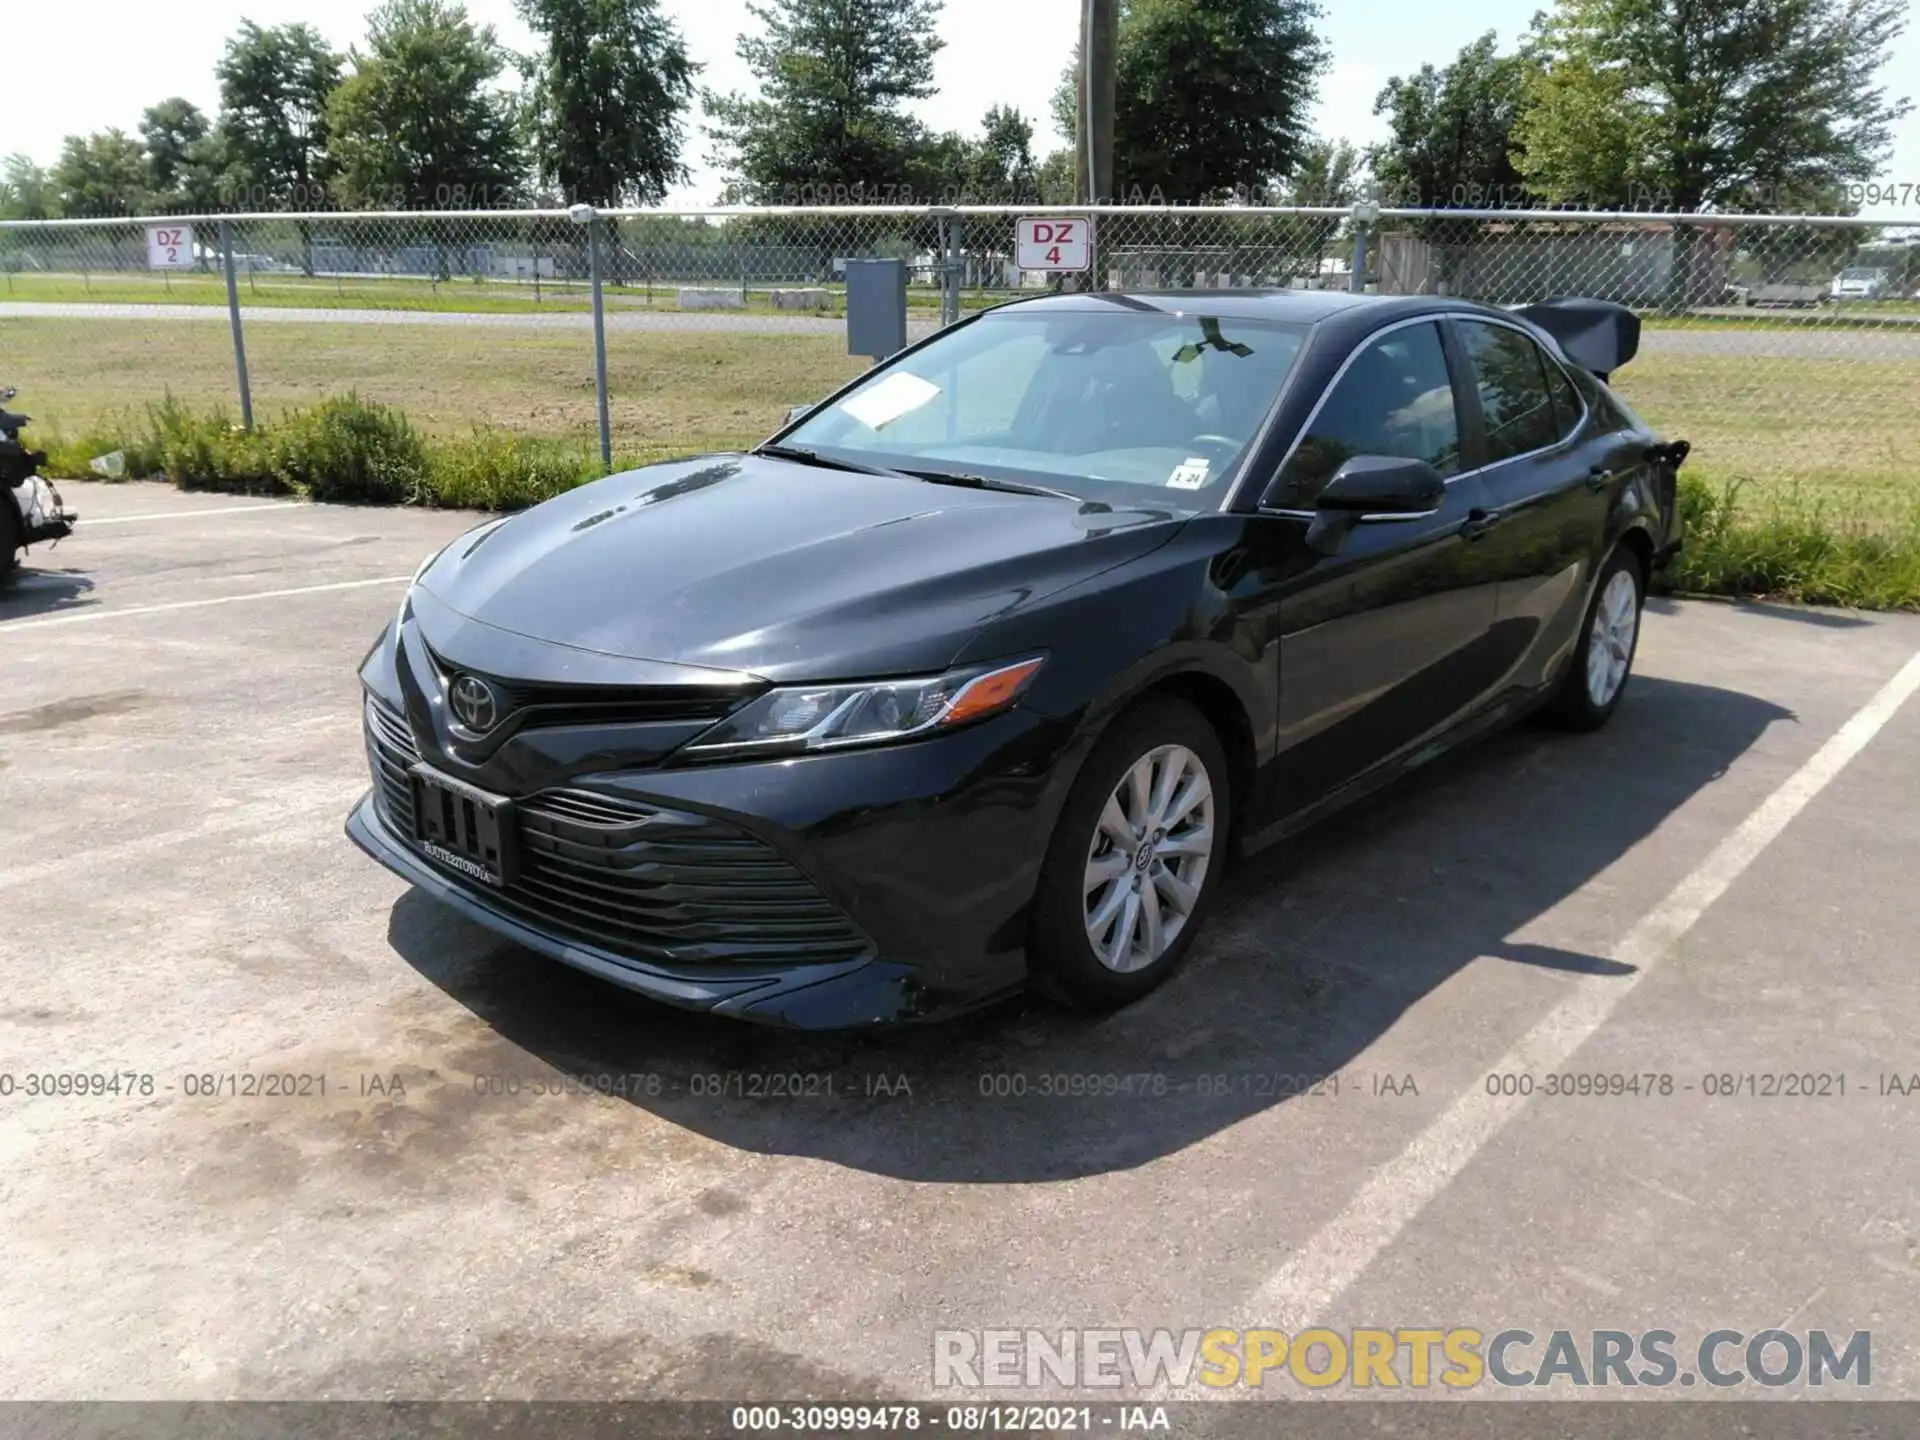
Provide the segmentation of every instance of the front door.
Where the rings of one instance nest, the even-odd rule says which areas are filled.
[[[1260,564],[1278,599],[1280,639],[1277,759],[1280,807],[1293,813],[1379,766],[1407,754],[1475,708],[1498,681],[1498,668],[1490,646],[1496,611],[1496,581],[1483,561],[1481,526],[1491,506],[1479,479],[1460,475],[1461,423],[1438,323],[1426,320],[1391,326],[1363,344],[1332,384],[1289,456],[1256,524]],[[1450,478],[1441,507],[1420,517],[1363,520],[1328,541],[1310,542],[1315,498],[1342,462],[1359,453],[1422,459]]]

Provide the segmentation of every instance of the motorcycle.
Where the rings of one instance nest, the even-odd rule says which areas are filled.
[[[8,498],[0,503],[0,583],[4,583],[18,565],[21,553],[31,544],[62,539],[71,534],[78,516],[67,510],[55,486],[37,471],[48,459],[44,452],[28,449],[19,434],[31,417],[0,408],[0,490]],[[0,389],[0,406],[16,397],[16,388]]]

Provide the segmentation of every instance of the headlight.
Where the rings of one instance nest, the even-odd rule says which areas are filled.
[[[1007,709],[1017,701],[1043,663],[1043,656],[1001,666],[966,668],[935,677],[837,685],[783,687],[769,691],[689,744],[683,753],[704,756],[814,752],[907,739],[947,730]]]

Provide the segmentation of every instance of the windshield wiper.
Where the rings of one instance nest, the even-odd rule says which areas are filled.
[[[978,474],[916,469],[897,472],[931,483],[953,485],[959,487],[1064,499],[1082,503],[1082,497],[1061,489],[986,476]]]
[[[873,475],[895,476],[903,472],[826,455],[810,448],[778,444],[765,444],[753,450],[752,454],[788,460],[820,467]]]
[[[873,475],[907,477],[934,483],[969,488],[1064,499],[1082,503],[1082,497],[1060,489],[969,473],[881,467],[826,454],[811,448],[774,443],[760,446],[750,453],[817,466]]]

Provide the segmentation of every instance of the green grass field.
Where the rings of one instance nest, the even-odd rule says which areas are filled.
[[[1846,360],[1735,355],[1648,355],[1621,370],[1615,378],[1618,391],[1662,433],[1693,442],[1689,467],[1716,484],[1742,480],[1749,502],[1823,508],[1830,519],[1878,528],[1909,523],[1920,503],[1920,360]]]
[[[310,277],[294,274],[242,273],[236,283],[242,308],[372,309],[487,314],[532,314],[591,310],[590,294],[585,281],[532,282],[456,278],[441,282],[410,278]],[[0,273],[0,300],[39,303],[100,304],[185,304],[226,307],[225,279],[220,274],[109,272],[91,275]],[[678,281],[605,286],[607,308],[677,311]],[[824,288],[829,303],[822,310],[780,312],[830,314],[844,312],[844,287],[785,285],[750,282],[746,297],[748,311],[772,313],[772,288]],[[932,289],[916,288],[909,290],[909,311],[929,318],[939,315],[939,297]],[[1011,296],[963,296],[963,309],[977,309]],[[733,288],[715,280],[691,288]]]
[[[593,442],[597,426],[592,345],[587,332],[280,323],[248,331],[247,350],[256,414],[265,421],[282,409],[347,392],[400,407],[427,432],[456,436],[484,424],[540,437]],[[866,367],[837,336],[761,336],[689,331],[610,334],[609,376],[615,444],[626,454],[657,456],[752,444],[776,429],[789,406],[820,397]],[[138,428],[149,404],[169,395],[197,407],[220,405],[237,414],[237,389],[228,331],[218,323],[5,320],[4,382],[22,391],[16,405],[35,417],[41,439]]]
[[[1875,525],[1905,519],[1920,498],[1920,361],[1647,354],[1617,376],[1621,393],[1664,432],[1694,442],[1692,467],[1713,481],[1746,480],[1752,496],[1829,506],[1835,517]],[[455,435],[485,424],[536,436],[592,441],[596,424],[591,343],[584,331],[276,323],[251,328],[247,342],[256,409],[261,416],[349,391],[401,407],[428,432]],[[608,341],[614,439],[624,452],[658,455],[748,444],[773,431],[790,405],[820,397],[862,369],[837,336],[765,336],[688,332],[613,332]],[[226,327],[169,321],[6,320],[5,376],[47,434],[108,431],[140,420],[147,405],[169,393],[194,406],[238,404]]]
[[[1621,393],[1665,434],[1694,442],[1687,469],[1688,547],[1670,583],[1684,590],[1886,608],[1920,608],[1920,361],[1777,357],[1737,354],[1645,355],[1617,376]],[[312,432],[313,412],[287,417],[287,411],[348,393],[399,409],[431,443],[429,501],[486,508],[530,503],[598,473],[592,344],[584,331],[279,322],[250,329],[248,347],[257,418],[279,439]],[[238,412],[228,329],[219,323],[37,319],[0,321],[0,381],[18,386],[38,445],[56,453],[57,474],[86,474],[88,456],[124,446],[156,456],[151,408],[167,397],[202,414]],[[619,465],[753,444],[777,428],[789,406],[821,397],[864,368],[836,335],[758,335],[694,330],[615,332],[608,339],[615,454]],[[239,463],[239,476],[261,474],[255,439],[197,419],[194,444],[247,452],[238,460],[179,460],[189,477]]]

